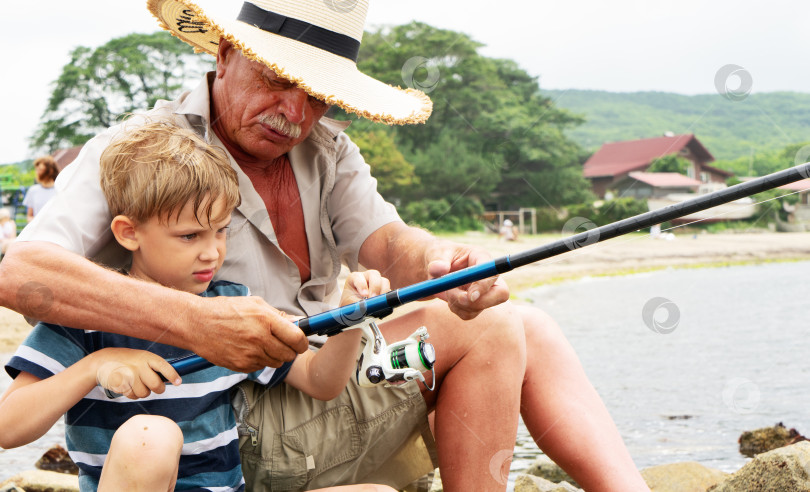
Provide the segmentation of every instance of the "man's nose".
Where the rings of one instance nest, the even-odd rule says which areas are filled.
[[[308,95],[304,90],[297,88],[291,88],[285,91],[282,97],[281,111],[291,123],[300,124],[306,119],[306,112],[308,109]]]

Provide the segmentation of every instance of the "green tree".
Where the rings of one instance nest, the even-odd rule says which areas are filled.
[[[352,140],[359,148],[372,169],[372,173],[378,180],[377,189],[389,202],[401,198],[408,188],[417,184],[420,180],[414,173],[414,166],[408,162],[398,149],[390,132],[378,127],[370,128],[362,128],[370,125],[353,125],[349,130]]]
[[[675,154],[664,156],[653,160],[646,172],[672,172],[686,175],[688,169],[691,165],[690,161]]]
[[[581,122],[581,118],[555,107],[551,100],[540,95],[537,81],[512,61],[485,57],[477,53],[482,45],[464,34],[415,22],[365,34],[358,63],[361,70],[389,84],[419,88],[429,93],[434,105],[433,114],[426,124],[395,127],[396,140],[407,160],[413,163],[421,184],[408,195],[411,200],[438,200],[456,194],[502,207],[556,205],[590,199],[589,186],[582,176],[579,147],[564,135],[564,130]]]
[[[198,80],[203,73],[213,68],[213,57],[193,53],[191,48],[165,31],[150,34],[132,34],[114,39],[95,49],[80,46],[71,51],[71,61],[64,66],[52,93],[40,124],[31,139],[32,147],[50,154],[60,147],[80,145],[102,130],[114,124],[119,117],[130,112],[149,109],[160,99],[171,99]]]

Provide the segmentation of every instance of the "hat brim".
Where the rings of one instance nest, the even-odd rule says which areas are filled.
[[[265,31],[240,21],[213,17],[206,14],[200,6],[186,0],[148,0],[148,8],[160,22],[162,27],[197,50],[216,55],[220,38],[224,38],[241,51],[244,56],[267,66],[280,76],[294,83],[313,97],[367,119],[391,125],[424,123],[432,112],[432,103],[428,96],[421,91],[390,86],[360,72],[353,61],[313,46]]]

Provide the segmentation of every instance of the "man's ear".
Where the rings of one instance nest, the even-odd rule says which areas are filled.
[[[220,38],[216,58],[216,77],[221,78],[224,74],[228,62],[236,52],[232,44],[224,38]]]
[[[136,251],[139,247],[139,243],[136,236],[136,223],[128,217],[119,214],[118,216],[114,217],[111,223],[111,229],[116,241],[129,251]]]

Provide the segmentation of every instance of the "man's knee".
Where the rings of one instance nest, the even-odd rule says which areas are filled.
[[[555,320],[545,312],[538,308],[524,305],[520,305],[515,307],[522,322],[527,345],[531,347],[553,346],[557,342],[566,340],[564,335]]]
[[[133,463],[148,463],[152,466],[163,463],[170,467],[175,467],[183,447],[183,437],[182,432],[176,423],[164,417],[151,415],[136,415],[120,426],[113,436],[110,449],[110,455],[116,459],[123,458]]]
[[[510,302],[505,302],[484,311],[472,321],[462,322],[462,326],[457,326],[454,333],[464,333],[471,337],[475,345],[493,356],[501,358],[502,362],[511,361],[520,363],[525,357],[526,338],[524,332],[524,323],[520,312],[515,305]]]

